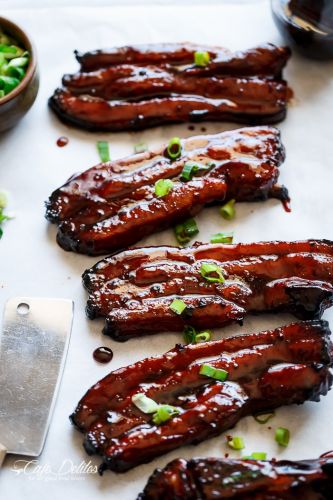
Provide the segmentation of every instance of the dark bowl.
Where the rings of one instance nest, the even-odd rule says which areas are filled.
[[[333,0],[271,0],[272,11],[274,22],[287,43],[291,45],[301,53],[306,56],[315,59],[333,59]]]
[[[35,47],[24,31],[18,26],[12,22],[0,16],[0,26],[4,32],[13,37],[18,43],[23,48],[29,51],[30,59],[25,76],[19,84],[7,95],[0,99],[0,133],[11,128],[18,123],[21,118],[25,115],[35,101],[38,92],[39,84],[39,77]]]

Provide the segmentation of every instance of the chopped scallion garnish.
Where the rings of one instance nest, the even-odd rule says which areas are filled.
[[[135,406],[144,413],[154,413],[158,410],[159,406],[154,400],[141,393],[138,393],[133,396],[132,397],[132,401]]]
[[[142,142],[135,145],[134,148],[135,153],[140,153],[144,152],[148,150],[148,147],[146,143],[145,143]]]
[[[265,452],[253,452],[251,455],[245,456],[242,457],[243,460],[266,460],[267,458],[267,453]]]
[[[157,410],[153,416],[152,420],[155,424],[159,425],[167,421],[176,415],[180,413],[179,409],[173,406],[169,405],[159,405]]]
[[[269,412],[271,413],[261,414],[254,415],[254,418],[258,423],[263,424],[267,423],[269,420],[275,416],[275,412]]]
[[[165,422],[174,416],[180,413],[180,410],[175,407],[168,405],[158,404],[152,399],[141,393],[138,393],[131,397],[133,403],[138,409],[144,413],[149,414],[153,413],[152,421],[156,424],[160,424]]]
[[[6,207],[7,205],[7,196],[4,192],[0,192],[0,209],[2,209]]]
[[[217,233],[213,235],[212,236],[210,240],[211,243],[217,243],[232,244],[233,242],[233,232],[224,232],[226,233],[220,232],[222,233]]]
[[[232,199],[229,201],[224,205],[220,208],[220,213],[224,219],[230,220],[234,218],[235,216],[235,206],[234,208],[235,203],[235,199]]]
[[[186,305],[182,300],[178,299],[174,299],[170,305],[170,309],[177,314],[180,315],[185,311],[187,306]]]
[[[182,147],[181,145],[181,141],[179,137],[175,137],[170,140],[168,145],[167,148],[167,153],[170,159],[175,160],[181,156]]]
[[[168,179],[159,179],[159,180],[155,182],[155,192],[156,196],[161,197],[163,197],[167,195],[173,188],[174,184],[172,180]]]
[[[193,343],[197,343],[206,342],[210,340],[211,338],[211,332],[210,330],[206,330],[198,332],[196,330],[193,326],[187,325],[184,329],[183,333],[185,342],[188,344]]]
[[[210,56],[209,52],[205,51],[201,52],[200,51],[196,51],[194,54],[194,62],[196,66],[200,66],[202,67],[207,65],[210,61]]]
[[[206,171],[210,169],[211,167],[207,165],[200,164],[192,161],[190,161],[185,163],[183,169],[181,173],[181,179],[185,181],[187,181],[191,180],[196,173],[202,171]]]
[[[195,343],[207,342],[208,341],[211,339],[211,331],[209,330],[203,330],[205,331],[198,332],[195,336]]]
[[[24,77],[26,73],[26,69],[29,63],[29,53],[22,48],[17,46],[15,40],[0,31],[0,98],[4,97],[11,92],[14,88],[18,86],[20,82]]]
[[[181,245],[185,245],[187,243],[191,240],[193,236],[197,235],[199,232],[196,222],[193,218],[187,220],[181,224],[177,224],[174,229],[175,235],[177,240]]]
[[[195,337],[197,333],[195,328],[193,326],[187,325],[186,325],[183,332],[184,339],[187,344],[194,343],[195,343]]]
[[[208,364],[202,364],[200,368],[199,373],[202,375],[213,378],[220,381],[224,381],[226,380],[228,376],[228,372],[225,370],[216,368]]]
[[[21,81],[17,78],[9,76],[1,75],[0,76],[0,89],[4,91],[5,95],[6,95],[12,91],[20,82]]]
[[[290,438],[290,431],[286,428],[284,428],[280,427],[276,429],[275,434],[275,439],[278,444],[285,447],[288,446]]]
[[[201,265],[200,272],[201,276],[208,281],[214,283],[222,283],[225,281],[221,268],[215,264],[209,263],[204,263]]]
[[[1,224],[5,221],[9,220],[13,218],[13,216],[9,216],[4,214],[3,212],[7,205],[7,197],[5,193],[4,192],[0,192],[0,240],[3,235],[3,230],[1,226]]]
[[[100,158],[102,162],[106,162],[110,161],[109,143],[106,141],[98,141],[97,143],[97,147]]]
[[[229,446],[235,450],[241,450],[245,448],[245,446],[243,438],[238,436],[235,436],[230,439],[227,440],[227,442],[228,446]]]

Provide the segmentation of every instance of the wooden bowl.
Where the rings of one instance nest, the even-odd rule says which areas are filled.
[[[32,42],[21,28],[12,22],[0,16],[0,28],[6,33],[14,38],[21,47],[29,51],[30,59],[25,76],[19,84],[7,95],[0,99],[0,132],[7,130],[15,126],[31,107],[35,100],[38,92],[39,84],[39,75],[36,56],[36,51]]]

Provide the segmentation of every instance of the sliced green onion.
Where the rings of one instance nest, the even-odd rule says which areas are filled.
[[[0,52],[2,52],[7,60],[23,56],[24,50],[14,45],[7,46],[9,45],[0,44]]]
[[[204,263],[201,265],[200,272],[201,276],[208,281],[214,283],[223,283],[225,280],[223,276],[222,270],[215,264],[208,263]]]
[[[109,143],[106,141],[98,141],[97,144],[97,148],[100,158],[102,162],[106,162],[110,161]]]
[[[8,66],[11,67],[26,67],[29,61],[28,57],[16,57],[9,62]]]
[[[167,195],[173,188],[174,184],[172,180],[168,179],[159,179],[159,180],[155,182],[155,192],[156,196],[161,197],[163,197]]]
[[[135,145],[134,148],[135,153],[140,153],[144,152],[148,150],[148,145],[146,143],[142,142]]]
[[[178,299],[174,299],[170,305],[170,309],[177,314],[180,315],[185,311],[187,306],[186,305],[182,300]]]
[[[7,201],[7,196],[4,192],[0,192],[0,209],[2,209],[6,207],[7,205],[8,199]]]
[[[211,339],[211,331],[209,330],[203,330],[205,331],[198,332],[195,336],[195,343],[207,342],[208,341]]]
[[[199,373],[202,375],[213,378],[220,381],[224,381],[226,380],[228,376],[228,372],[225,370],[216,368],[208,364],[202,364],[200,368]]]
[[[200,164],[192,161],[190,161],[185,163],[183,169],[181,173],[181,179],[185,181],[187,181],[191,180],[196,173],[202,171],[206,171],[210,169],[211,167],[207,165]]]
[[[167,149],[168,156],[173,160],[174,160],[180,157],[181,155],[182,148],[181,143],[181,141],[179,137],[173,137],[169,142]]]
[[[0,225],[5,221],[9,220],[13,218],[13,216],[4,215],[3,212],[7,205],[7,197],[5,193],[4,192],[0,192]],[[0,226],[0,240],[2,238],[3,234],[3,230]]]
[[[0,69],[5,63],[6,65],[6,60],[4,54],[0,52]]]
[[[167,421],[173,417],[174,416],[179,414],[180,412],[181,411],[177,408],[169,405],[159,405],[159,406],[155,414],[154,414],[152,419],[155,424],[159,425]]]
[[[266,460],[267,458],[267,453],[265,452],[253,452],[251,455],[245,456],[242,457],[243,460]]]
[[[194,327],[190,326],[191,325],[186,325],[183,331],[183,335],[184,339],[187,344],[194,343],[195,343],[195,337],[197,333]]]
[[[14,217],[6,215],[5,216],[2,212],[2,210],[1,208],[0,215],[0,224],[5,221],[10,220]]]
[[[26,67],[29,62],[29,53],[23,49],[15,45],[15,43],[6,35],[0,32],[0,98],[1,98],[10,93],[13,89],[19,85],[20,81],[24,78],[26,71]]]
[[[212,236],[210,240],[211,243],[217,243],[232,244],[233,242],[233,232],[224,232],[226,233],[221,232],[213,235]]]
[[[24,68],[20,67],[13,67],[9,65],[7,65],[3,72],[5,75],[13,77],[19,80],[22,80],[25,75],[25,71]]]
[[[253,459],[258,460],[266,460],[267,458],[267,453],[265,452],[253,452],[251,455]]]
[[[284,428],[280,427],[276,429],[275,434],[275,439],[278,444],[285,447],[288,446],[290,438],[290,431],[286,428]]]
[[[210,330],[206,330],[199,332],[197,332],[195,328],[193,326],[187,325],[186,325],[183,332],[184,339],[187,344],[194,343],[208,342],[211,338],[211,332]]]
[[[13,46],[14,45],[9,45],[2,43],[0,45],[0,52],[4,53],[5,54],[16,54],[17,52],[17,47]]]
[[[5,34],[0,31],[0,44],[10,45],[12,43],[10,38]]]
[[[13,77],[2,75],[0,77],[0,89],[4,90],[4,93],[7,94],[13,90],[20,82],[19,79]]]
[[[199,233],[199,230],[195,220],[191,218],[182,223],[175,226],[174,231],[177,241],[182,245],[184,245],[189,242],[192,238],[193,237]]]
[[[141,393],[136,394],[132,396],[132,401],[134,405],[144,413],[154,413],[158,410],[159,406],[154,400]]]
[[[228,446],[236,450],[241,450],[245,448],[245,446],[243,438],[238,436],[235,436],[233,437],[227,441]]]
[[[224,219],[230,220],[234,218],[235,216],[235,206],[234,208],[235,203],[235,199],[232,199],[229,201],[224,205],[220,208],[220,213]]]
[[[271,413],[261,414],[254,415],[254,418],[258,423],[263,424],[267,423],[269,420],[275,416],[275,412],[269,412]]]
[[[207,65],[210,61],[210,56],[209,52],[205,51],[204,52],[196,51],[194,54],[194,62],[196,66],[200,66],[202,67]]]

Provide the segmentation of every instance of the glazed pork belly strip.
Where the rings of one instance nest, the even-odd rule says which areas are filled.
[[[78,57],[83,64],[83,71],[73,75],[64,75],[63,80],[64,87],[56,90],[49,101],[50,106],[63,121],[85,129],[111,131],[137,130],[162,124],[192,121],[214,120],[219,121],[228,120],[250,124],[276,123],[285,117],[287,104],[292,94],[285,81],[280,78],[280,74],[290,55],[289,49],[269,44],[242,52],[231,53],[222,49],[220,51],[208,50],[212,59],[205,67],[193,65],[195,49],[179,51],[179,46],[160,52],[160,46],[130,48],[114,49],[108,52],[99,51]],[[180,67],[173,64],[178,61],[182,63]],[[91,64],[94,58],[97,64]],[[87,65],[83,61],[91,61]]]
[[[77,95],[66,89],[57,89],[49,101],[50,107],[63,122],[89,131],[112,132],[137,131],[161,125],[189,122],[216,121],[230,121],[241,124],[258,125],[269,123],[273,124],[282,121],[286,115],[286,101],[273,99],[263,101],[256,98],[251,100],[220,98],[215,99],[197,95],[169,94],[171,96],[146,98],[139,100],[113,100],[109,101],[96,96],[87,94]]]
[[[242,321],[248,313],[277,312],[289,312],[301,319],[319,318],[333,302],[333,243],[326,240],[309,240],[292,242],[265,242],[249,244],[198,244],[187,248],[163,247],[136,248],[105,258],[83,274],[83,283],[89,294],[86,311],[91,319],[101,316],[106,318],[104,333],[119,341],[124,341],[132,337],[170,331],[182,331],[187,324],[199,329],[222,327],[234,321]],[[204,264],[214,264],[222,273],[224,282],[209,282],[202,276],[201,269]],[[171,305],[175,299],[181,300],[186,307],[180,315],[174,312]]]
[[[280,406],[290,404],[300,404],[308,400],[319,401],[321,395],[325,395],[331,386],[332,347],[329,336],[330,332],[326,322],[320,320],[296,323],[270,331],[233,337],[227,339],[198,344],[178,345],[164,355],[146,359],[112,372],[91,388],[81,400],[70,418],[76,427],[85,434],[84,447],[89,454],[97,453],[104,458],[99,472],[107,469],[122,472],[184,445],[195,444],[219,434],[234,426],[242,417],[271,410]],[[160,425],[153,422],[152,414],[144,413],[133,402],[131,398],[139,393],[162,405],[171,405],[177,410],[176,415]],[[227,378],[224,382],[201,374],[202,366],[208,363],[212,368],[227,371]]]
[[[161,68],[154,66],[141,67],[129,65],[115,66],[88,73],[79,73],[72,75],[64,75],[62,84],[74,95],[87,94],[107,100],[127,98],[136,98],[148,96],[161,96],[171,94],[199,95],[213,99],[229,99],[239,106],[245,105],[260,108],[265,107],[266,113],[270,106],[272,114],[279,106],[282,111],[290,97],[290,91],[285,81],[281,80],[277,81],[262,77],[226,77],[222,78],[193,76],[178,70]]]
[[[196,73],[209,73],[211,69],[221,75],[234,75],[238,76],[255,74],[279,76],[290,56],[290,49],[286,47],[278,47],[270,43],[244,51],[232,52],[227,49],[219,47],[203,46],[195,44],[185,43],[183,44],[153,44],[130,46],[93,51],[82,54],[76,51],[76,57],[81,66],[82,71],[88,72],[111,66],[123,64],[148,65],[190,65],[188,71]],[[211,59],[210,64],[202,69],[193,65],[195,52],[209,52]]]
[[[318,459],[293,461],[289,460],[276,461],[242,460],[215,458],[175,459],[162,469],[156,469],[149,479],[144,491],[139,495],[138,500],[213,500],[227,498],[235,498],[241,500],[264,500],[281,499],[285,500],[328,499],[333,497],[333,452],[329,452]]]
[[[241,129],[216,134],[192,137],[181,141],[181,156],[174,161],[170,159],[165,145],[154,151],[136,154],[124,159],[100,164],[80,174],[75,175],[61,187],[52,193],[47,203],[46,217],[51,221],[59,224],[58,241],[63,248],[93,255],[109,253],[135,243],[147,235],[178,223],[200,211],[204,205],[228,200],[233,198],[238,201],[255,201],[274,197],[284,201],[289,199],[286,188],[278,186],[279,167],[284,160],[285,154],[278,129],[266,126]],[[194,176],[190,182],[181,181],[181,174],[185,164],[190,161],[210,168]],[[155,195],[154,186],[157,180],[169,178],[175,182],[173,189],[165,197],[159,198]]]

